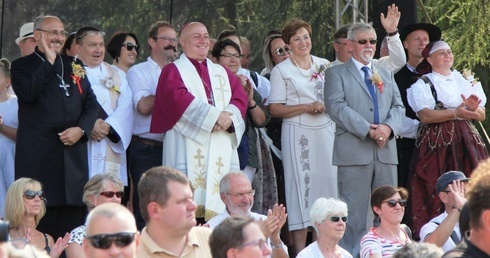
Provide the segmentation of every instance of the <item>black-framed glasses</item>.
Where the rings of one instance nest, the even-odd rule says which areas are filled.
[[[98,249],[108,249],[112,246],[113,242],[117,247],[125,247],[131,244],[135,240],[136,232],[118,232],[120,233],[110,234],[99,234],[91,236],[86,237],[86,238],[90,244],[94,247]]]
[[[225,194],[230,195],[238,198],[242,198],[246,195],[251,197],[255,195],[255,190],[253,189],[247,192],[239,193],[227,193]]]
[[[337,41],[336,39],[335,43],[342,45],[347,45],[347,43],[345,42]]]
[[[42,190],[36,191],[31,190],[26,190],[24,193],[24,197],[25,195],[26,199],[31,200],[35,198],[37,196],[42,200],[46,199],[45,198],[44,193]]]
[[[224,57],[230,59],[232,58],[241,59],[243,55],[236,53],[238,54],[225,53],[227,54],[221,54],[220,57]]]
[[[113,198],[114,196],[114,194],[117,198],[121,198],[124,194],[124,192],[122,191],[115,192],[113,191],[104,191],[99,194],[108,198]]]
[[[337,223],[337,222],[341,221],[345,223],[348,221],[348,217],[346,216],[333,216],[329,218],[331,222]]]
[[[351,40],[358,43],[362,45],[364,45],[368,43],[368,41],[371,45],[375,45],[377,43],[377,39],[373,39],[369,40],[365,39],[360,39],[362,40]]]
[[[126,47],[127,51],[133,51],[131,50],[136,49],[136,52],[140,51],[139,50],[139,45],[131,43],[132,42],[130,42],[122,44],[123,47]]]
[[[274,50],[275,54],[278,56],[283,56],[290,53],[290,49],[286,46],[282,47],[284,48],[279,47]]]
[[[177,38],[173,38],[165,36],[160,36],[162,37],[153,37],[154,40],[162,39],[162,40],[170,42],[177,43],[175,44],[179,43],[179,40]]]
[[[248,246],[258,246],[260,250],[262,250],[267,247],[266,242],[264,239],[260,239],[258,240],[253,241],[246,243],[245,243],[239,246],[239,248],[242,248]]]
[[[407,200],[403,199],[396,200],[392,199],[391,200],[383,201],[383,203],[387,203],[389,207],[393,208],[398,204],[402,207],[406,207],[407,203]]]
[[[52,36],[57,36],[66,37],[68,36],[68,32],[67,31],[63,31],[51,30],[50,31],[42,29],[38,29],[36,30],[41,31],[46,33]]]

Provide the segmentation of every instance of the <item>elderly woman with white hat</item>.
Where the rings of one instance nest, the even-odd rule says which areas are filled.
[[[411,182],[411,204],[417,204],[411,207],[412,229],[418,236],[418,230],[433,217],[439,214],[441,204],[435,193],[435,186],[438,178],[445,172],[451,170],[462,171],[468,178],[479,162],[487,158],[488,154],[483,141],[472,121],[483,121],[485,117],[485,111],[486,97],[483,91],[481,83],[477,82],[473,76],[464,76],[459,72],[452,69],[454,58],[449,45],[443,41],[437,41],[427,44],[422,53],[424,59],[417,67],[417,72],[423,76],[407,90],[407,96],[408,102],[419,118],[421,123],[417,135],[416,145],[411,163],[411,171],[413,175]]]

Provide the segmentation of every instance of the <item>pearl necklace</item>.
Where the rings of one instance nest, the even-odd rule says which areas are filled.
[[[308,74],[304,74],[301,70],[301,69],[297,63],[293,55],[292,58],[294,63],[301,75],[307,78],[310,78],[311,77],[313,73],[312,69],[313,65],[311,60],[311,56],[308,57],[310,58],[308,58],[310,66],[308,70]]]

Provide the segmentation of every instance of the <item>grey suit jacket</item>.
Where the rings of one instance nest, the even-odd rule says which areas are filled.
[[[371,96],[357,67],[351,59],[343,65],[334,66],[328,69],[325,74],[324,97],[327,112],[336,124],[336,132],[333,157],[333,165],[341,166],[364,165],[369,164],[376,158],[382,163],[393,164],[398,164],[396,142],[391,136],[384,148],[380,148],[375,141],[370,138],[368,134],[374,118],[373,107]],[[393,73],[381,67],[373,67],[379,74],[384,84],[382,94],[376,86],[380,123],[388,125],[392,130],[392,136],[397,134],[401,127],[405,111]],[[377,154],[375,158],[375,148]]]

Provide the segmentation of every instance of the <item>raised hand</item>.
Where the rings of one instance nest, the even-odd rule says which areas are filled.
[[[390,5],[392,6],[388,6],[387,14],[385,18],[384,12],[383,14],[382,12],[380,16],[382,25],[383,26],[387,33],[392,33],[396,31],[398,26],[401,15],[401,14],[398,9],[398,7],[394,4]]]
[[[68,233],[67,232],[63,238],[59,237],[51,248],[50,254],[49,254],[51,258],[58,258],[62,253],[68,246],[68,242],[70,238],[70,234]]]

